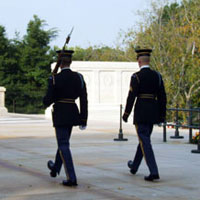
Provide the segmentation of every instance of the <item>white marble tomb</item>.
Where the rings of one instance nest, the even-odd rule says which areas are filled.
[[[0,117],[3,116],[7,115],[7,110],[5,106],[5,94],[6,88],[5,87],[1,87],[0,85]]]
[[[113,106],[117,106],[121,104],[125,104],[128,93],[131,75],[140,69],[137,62],[99,62],[93,61],[95,62],[89,61],[73,61],[71,65],[71,69],[80,73],[84,76],[85,81],[87,85],[88,99],[89,109],[90,107]],[[50,118],[51,114],[51,108],[47,108],[45,112],[46,117]],[[53,63],[51,67],[53,70],[56,63]]]

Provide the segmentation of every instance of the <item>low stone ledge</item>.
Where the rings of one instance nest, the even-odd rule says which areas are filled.
[[[5,94],[6,88],[4,87],[0,87],[0,117],[7,116],[8,112],[5,106]]]

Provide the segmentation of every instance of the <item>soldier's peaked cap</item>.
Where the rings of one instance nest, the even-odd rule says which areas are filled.
[[[66,58],[64,57],[68,58],[71,58],[73,53],[75,52],[72,50],[59,50],[55,52],[59,54],[60,54],[61,58]]]
[[[152,49],[136,49],[135,51],[137,54],[137,59],[141,56],[151,56]]]

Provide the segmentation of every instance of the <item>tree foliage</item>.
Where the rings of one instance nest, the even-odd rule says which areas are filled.
[[[54,29],[45,30],[46,22],[40,19],[35,15],[30,21],[27,26],[27,33],[20,39],[18,32],[13,40],[6,37],[6,32],[4,27],[0,25],[0,85],[6,87],[6,106],[10,112],[27,113],[39,113],[43,112],[42,99],[46,89],[47,79],[50,74],[50,64],[56,60],[56,51],[59,47],[50,48],[50,41],[56,37],[57,31]],[[127,57],[124,52],[118,48],[113,48],[105,46],[91,46],[87,48],[76,47],[72,48],[75,52],[72,60],[89,61],[127,61]]]
[[[161,72],[164,78],[167,92],[169,105],[174,106],[178,103],[182,107],[188,106],[189,102],[193,101],[193,106],[200,106],[200,92],[199,94],[200,86],[200,66],[199,68],[200,60],[200,15],[200,0],[184,0],[181,4],[174,3],[161,7],[157,7],[158,4],[153,4],[151,10],[145,11],[142,22],[138,24],[138,29],[128,31],[125,36],[125,40],[127,43],[127,48],[134,48],[138,46],[143,47],[153,48],[152,61],[152,67]]]
[[[142,16],[142,20],[139,22],[137,27],[128,29],[123,38],[123,43],[120,47],[96,46],[91,46],[87,48],[76,47],[72,47],[75,52],[72,60],[89,61],[136,61],[136,55],[134,52],[135,47],[143,47],[153,48],[152,59],[151,66],[162,73],[164,79],[168,97],[168,104],[173,107],[178,103],[182,107],[187,107],[189,102],[193,102],[193,106],[200,107],[200,27],[200,0],[183,0],[180,4],[176,3],[166,4],[162,4],[165,6],[158,6],[161,2],[154,2],[150,10],[146,10]],[[42,104],[42,98],[46,89],[47,79],[50,73],[50,64],[55,61],[56,57],[55,51],[58,47],[50,48],[50,41],[56,37],[57,31],[54,29],[45,30],[46,22],[40,19],[36,16],[27,24],[27,33],[21,39],[17,33],[14,39],[7,39],[5,27],[0,26],[0,85],[6,87],[6,107],[11,111],[26,113],[40,113],[43,111]]]
[[[113,48],[106,46],[95,46],[93,47],[91,46],[85,49],[78,47],[73,48],[75,51],[73,58],[73,60],[86,61],[128,61],[126,56],[125,52],[121,50],[118,48]]]
[[[20,66],[22,70],[22,81],[23,83],[22,88],[24,97],[26,104],[26,112],[31,113],[38,112],[42,107],[42,99],[46,86],[47,81],[47,76],[50,72],[50,65],[52,61],[52,56],[50,52],[50,48],[49,44],[51,39],[55,37],[56,31],[52,29],[48,30],[44,30],[45,21],[41,20],[36,16],[34,16],[34,19],[29,22],[27,29],[27,33],[24,37],[22,45],[20,50],[22,55],[23,55],[20,60]]]
[[[9,111],[13,111],[23,113],[38,113],[42,111],[42,99],[46,86],[46,82],[48,75],[50,72],[50,65],[52,62],[52,53],[49,44],[51,40],[55,37],[56,33],[55,29],[45,30],[44,31],[45,21],[41,20],[36,16],[34,16],[27,26],[27,33],[21,41],[19,38],[12,40],[7,40],[5,33],[5,28],[1,27],[0,40],[5,45],[1,45],[0,64],[1,73],[0,76],[0,85],[4,86],[7,90],[6,95],[6,106]]]
[[[21,85],[20,80],[21,76],[21,72],[19,64],[20,53],[18,47],[20,46],[20,42],[16,41],[15,39],[13,40],[7,40],[5,32],[5,28],[1,26],[0,28],[1,30],[0,38],[1,42],[0,47],[1,48],[0,53],[0,84],[1,86],[5,86],[7,90],[6,93],[6,104],[9,108],[9,110],[12,108],[14,101],[18,99],[19,101],[19,97],[21,92]]]

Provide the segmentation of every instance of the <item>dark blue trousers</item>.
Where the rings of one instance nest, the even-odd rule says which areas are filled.
[[[137,171],[139,167],[143,157],[144,156],[146,162],[149,169],[151,175],[157,175],[159,174],[158,169],[155,158],[151,143],[151,139],[150,138],[153,128],[153,124],[137,124],[136,127],[137,135],[138,133],[139,142],[135,156],[135,157],[133,160],[133,169]]]
[[[67,178],[67,180],[76,181],[76,176],[73,163],[72,157],[70,149],[70,138],[72,130],[72,126],[68,126],[70,127],[55,127],[56,132],[56,136],[57,140],[58,148],[55,159],[55,168],[59,175],[62,165],[63,163],[65,170],[65,171]]]

